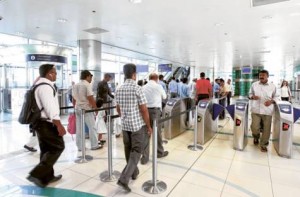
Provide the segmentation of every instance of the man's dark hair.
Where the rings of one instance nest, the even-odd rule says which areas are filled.
[[[183,78],[182,81],[185,85],[188,81],[188,79],[187,78]]]
[[[210,81],[210,78],[208,77],[207,76],[206,80]]]
[[[161,73],[159,76],[159,80],[163,80],[164,77]]]
[[[136,65],[131,63],[127,64],[126,63],[123,67],[123,72],[126,80],[127,79],[131,79],[134,73],[136,73]]]
[[[53,69],[55,65],[53,64],[44,64],[39,67],[39,71],[40,77],[46,77],[47,73],[49,73],[49,71]]]
[[[172,80],[175,80],[175,77],[173,75]]]
[[[260,69],[259,74],[262,73],[268,74],[266,75],[269,76],[269,72],[266,70],[261,70]]]
[[[203,72],[201,72],[200,75],[201,78],[204,78],[205,77],[205,73]]]
[[[80,79],[83,80],[90,76],[94,76],[89,72],[91,71],[86,70],[82,70],[84,71],[81,71]]]

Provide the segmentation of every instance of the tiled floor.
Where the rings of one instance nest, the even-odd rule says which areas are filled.
[[[95,151],[87,150],[87,154],[92,155],[95,159],[83,164],[78,164],[73,161],[79,156],[74,142],[68,133],[65,137],[66,148],[55,166],[56,173],[62,173],[63,179],[48,186],[54,188],[53,192],[44,193],[43,196],[59,196],[59,189],[66,189],[84,192],[102,196],[169,196],[173,197],[204,196],[220,196],[224,197],[247,196],[277,197],[300,196],[299,186],[300,178],[300,147],[294,145],[294,154],[292,159],[281,158],[277,155],[271,142],[268,153],[262,153],[252,142],[252,138],[249,138],[248,144],[244,151],[237,151],[232,149],[232,127],[233,121],[228,118],[218,123],[224,127],[219,127],[220,134],[216,134],[214,138],[205,144],[202,151],[190,151],[186,146],[193,143],[193,131],[188,131],[168,142],[164,148],[171,153],[166,157],[158,160],[158,179],[167,183],[167,191],[156,195],[146,193],[142,190],[142,186],[145,181],[152,180],[152,162],[145,165],[139,165],[140,174],[137,180],[130,182],[131,193],[126,193],[113,182],[103,183],[99,177],[100,173],[107,170],[107,143],[103,149]],[[0,127],[0,196],[28,196],[39,195],[39,192],[24,193],[24,187],[33,186],[25,177],[39,159],[39,152],[35,153],[26,152],[22,147],[30,135],[26,126],[21,125],[15,121],[10,122],[1,122]],[[123,169],[125,163],[122,138],[113,138],[113,169],[119,171]],[[295,139],[300,139],[300,125],[295,123]]]

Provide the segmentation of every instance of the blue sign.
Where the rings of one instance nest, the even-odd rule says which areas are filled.
[[[241,71],[241,74],[251,74],[252,72],[252,71],[251,67],[243,67]]]
[[[147,65],[136,65],[137,73],[148,72],[149,72],[149,66]]]
[[[172,70],[172,64],[159,64],[158,67],[158,72],[171,72]]]
[[[28,54],[26,57],[26,61],[35,61],[48,62],[66,63],[65,64],[67,63],[67,58],[63,56],[54,55],[42,54]]]
[[[291,114],[292,112],[292,110],[291,105],[282,104],[278,104],[279,108],[281,113]]]

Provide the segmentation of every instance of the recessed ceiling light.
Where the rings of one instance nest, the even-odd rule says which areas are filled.
[[[300,16],[300,13],[292,13],[290,14],[288,15],[290,16]]]
[[[67,19],[62,18],[58,18],[57,21],[61,23],[66,23],[67,21]]]
[[[223,25],[223,23],[216,23],[214,24],[217,28],[218,27]]]
[[[19,32],[19,31],[15,33],[19,36],[24,36],[24,32]]]
[[[268,15],[266,15],[261,18],[267,20],[272,19],[272,16]]]
[[[142,2],[142,0],[129,0],[130,3],[137,4]]]
[[[261,36],[261,39],[268,39],[270,37],[268,36]]]
[[[149,36],[149,34],[145,33],[144,32],[144,36]]]

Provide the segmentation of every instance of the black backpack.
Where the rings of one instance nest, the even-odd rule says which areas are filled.
[[[24,97],[24,100],[20,114],[18,119],[19,123],[24,124],[28,124],[35,125],[36,122],[41,119],[41,112],[43,109],[44,108],[40,109],[39,108],[36,102],[35,95],[34,93],[36,88],[41,85],[48,85],[53,89],[53,93],[55,97],[55,90],[50,84],[46,83],[39,83],[41,84],[34,85],[27,91]]]

